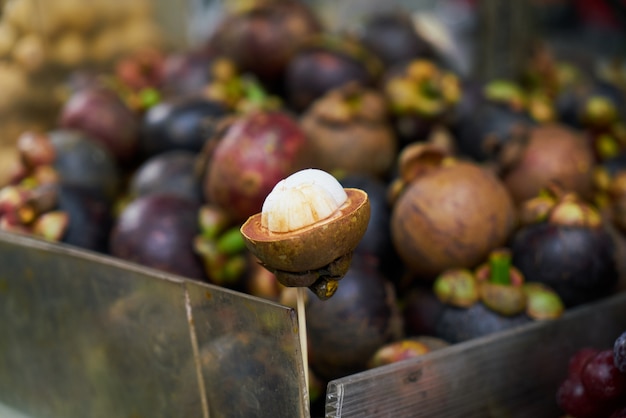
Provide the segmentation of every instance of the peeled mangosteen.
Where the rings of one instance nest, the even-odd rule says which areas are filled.
[[[431,45],[417,33],[410,13],[402,11],[379,11],[367,16],[360,33],[360,39],[367,48],[377,55],[387,68],[402,64],[416,58],[434,58],[435,54]]]
[[[242,71],[252,73],[267,85],[276,84],[283,76],[291,58],[298,48],[312,36],[322,31],[322,24],[311,8],[304,2],[290,0],[288,1],[273,1],[253,2],[248,7],[232,12],[224,17],[209,40],[208,44],[209,50],[232,59]]]
[[[207,159],[203,181],[203,191],[206,199],[229,211],[234,221],[243,222],[249,217],[260,212],[265,198],[279,181],[302,168],[307,167],[307,138],[296,119],[286,112],[279,110],[274,111],[258,110],[236,116],[206,144],[212,151]]]
[[[401,337],[401,320],[397,308],[393,286],[375,267],[356,253],[352,265],[332,298],[326,301],[313,297],[308,298],[306,306],[309,362],[311,367],[319,377],[327,381],[362,371],[367,368],[367,363],[379,347]]]
[[[140,153],[143,159],[168,151],[177,150],[184,150],[197,153],[201,151],[206,141],[213,136],[219,121],[229,113],[228,108],[221,103],[198,96],[185,96],[164,100],[149,109],[142,120],[140,142],[139,140]]]
[[[618,279],[618,274],[615,256],[615,243],[602,218],[596,209],[573,193],[553,193],[536,197],[527,201],[522,208],[522,218],[526,223],[512,236],[511,245],[513,263],[529,281],[539,282],[548,285],[558,293],[567,307],[573,307],[600,298],[612,292]]]
[[[194,253],[193,242],[195,236],[199,233],[198,218],[198,213],[200,206],[198,202],[178,195],[168,194],[150,194],[135,199],[126,206],[115,221],[110,238],[110,252],[114,256],[149,267],[195,279],[204,279],[205,275],[200,258]]]
[[[516,215],[511,196],[497,176],[487,169],[475,163],[449,157],[439,149],[425,144],[414,144],[403,151],[399,160],[400,171],[398,179],[391,185],[390,194],[393,200],[391,220],[391,232],[394,246],[399,255],[416,279],[430,281],[446,269],[454,267],[474,267],[486,257],[488,253],[508,240],[516,223]]]
[[[301,46],[291,59],[287,68],[285,77],[287,102],[295,111],[302,112],[316,100],[332,89],[354,82],[366,87],[372,87],[380,75],[382,68],[380,61],[356,39],[343,35],[327,35],[314,37]]]
[[[58,124],[62,128],[80,130],[106,147],[120,164],[131,164],[137,155],[139,142],[139,123],[136,115],[113,90],[100,85],[92,84],[75,91],[62,107]]]
[[[593,191],[593,169],[596,163],[594,154],[589,144],[582,133],[559,123],[548,123],[532,127],[525,137],[519,137],[512,141],[507,142],[502,149],[498,158],[499,174],[517,205],[534,197],[543,189],[554,183],[565,190],[575,192],[585,199],[591,198]]]
[[[355,84],[348,84],[330,91],[314,102],[302,116],[300,125],[308,137],[312,156],[312,165],[328,172],[343,172],[349,174],[369,174],[386,179],[395,160],[398,144],[388,116],[386,102],[383,95],[372,89],[367,89]]]
[[[201,178],[197,166],[198,154],[184,150],[172,150],[155,155],[142,163],[135,171],[130,180],[128,191],[131,196],[136,197],[156,193],[168,193],[180,195],[199,202],[203,201],[201,186]]]

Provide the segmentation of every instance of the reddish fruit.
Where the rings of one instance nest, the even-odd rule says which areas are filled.
[[[261,211],[264,200],[278,182],[293,173],[305,167],[306,147],[307,139],[296,120],[286,113],[279,111],[256,111],[242,116],[236,119],[207,145],[215,147],[209,160],[206,174],[203,183],[204,194],[208,200],[229,211],[235,221],[244,221],[249,217]]]

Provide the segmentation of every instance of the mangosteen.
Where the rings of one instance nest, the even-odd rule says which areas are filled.
[[[461,87],[459,79],[454,73],[441,67],[431,60],[421,58],[412,60],[400,67],[387,72],[383,85],[383,91],[388,101],[394,126],[402,146],[414,142],[426,140],[433,127],[440,124],[447,125],[452,111],[460,99],[461,95]]]
[[[559,123],[546,123],[529,128],[526,136],[513,138],[502,147],[497,163],[500,177],[513,198],[514,202],[518,205],[534,197],[543,189],[554,183],[565,190],[575,192],[585,199],[591,199],[593,191],[593,169],[596,163],[595,157],[590,145],[582,133]]]
[[[360,33],[360,41],[379,58],[387,69],[417,58],[424,58],[431,59],[436,56],[430,43],[421,37],[416,30],[411,14],[406,11],[378,11],[367,16]]]
[[[614,241],[597,209],[573,193],[567,193],[557,189],[548,189],[542,194],[525,202],[521,209],[521,218],[524,225],[512,236],[511,247],[513,255],[513,263],[529,281],[540,282],[553,288],[560,296],[567,307],[573,307],[603,297],[613,291],[618,279]]]
[[[374,266],[366,261],[359,255],[355,254],[353,263],[343,279],[339,288],[331,299],[324,301],[314,297],[308,298],[306,305],[309,363],[316,374],[327,381],[353,374],[365,370],[370,359],[381,346],[402,337],[401,317],[397,309],[395,292],[392,285]]]
[[[260,212],[265,198],[279,181],[298,170],[307,166],[307,147],[308,139],[296,119],[284,110],[256,110],[233,117],[205,146],[210,150],[204,169],[203,192],[206,199],[229,211],[236,222],[242,222],[256,213]]]
[[[436,296],[433,291],[431,284],[417,284],[407,291],[400,300],[400,305],[402,309],[403,320],[406,336],[432,336],[436,335],[436,325],[442,313],[446,307]]]
[[[247,7],[233,11],[226,15],[218,25],[208,42],[208,48],[215,53],[232,59],[242,72],[251,73],[261,80],[266,86],[276,85],[282,78],[291,59],[298,48],[312,36],[321,32],[322,24],[308,4],[299,1],[290,0],[286,1],[273,1],[253,2]]]
[[[228,114],[229,110],[221,103],[198,96],[187,96],[164,100],[149,109],[142,120],[139,149],[142,159],[148,158],[163,152],[175,150],[182,150],[199,153],[207,140],[215,134],[216,127],[220,120]]]
[[[108,254],[109,242],[109,237],[113,223],[113,215],[110,201],[106,200],[100,195],[80,187],[63,183],[58,186],[57,210],[66,213],[70,219],[61,242],[85,249]]]
[[[354,251],[374,259],[383,273],[388,277],[400,288],[401,286],[400,280],[404,272],[404,266],[393,246],[390,229],[391,208],[387,196],[387,183],[380,179],[371,175],[353,174],[338,178],[344,188],[361,189],[367,193],[370,204],[370,218],[367,228],[363,237]]]
[[[125,87],[135,92],[147,89],[156,89],[160,88],[164,81],[165,65],[165,53],[156,47],[147,46],[125,54],[116,60],[115,64],[114,73],[117,80]]]
[[[438,274],[449,268],[472,268],[485,259],[488,253],[508,240],[516,224],[516,213],[511,197],[499,178],[489,170],[471,161],[463,161],[448,155],[440,149],[431,145],[416,143],[405,148],[399,159],[399,176],[390,187],[390,196],[393,202],[391,218],[391,233],[395,249],[416,280],[432,281]]]
[[[585,78],[580,81],[571,83],[563,88],[556,97],[555,101],[560,120],[564,123],[575,128],[581,129],[585,128],[600,129],[608,127],[619,119],[624,120],[626,116],[626,99],[619,88],[607,82]]]
[[[387,177],[395,160],[398,144],[389,120],[384,96],[375,90],[363,88],[357,84],[349,84],[331,90],[314,102],[302,116],[300,125],[309,139],[312,156],[312,165],[323,170],[331,172],[343,172],[347,174],[369,174],[383,178]]]
[[[200,234],[194,238],[194,250],[202,259],[208,281],[217,285],[241,291],[246,291],[246,280],[252,269],[251,265],[256,262],[247,251],[243,237],[239,229],[240,225],[233,222],[228,211],[212,204],[204,204],[200,209],[198,218],[199,220]]]
[[[153,156],[145,161],[136,169],[131,178],[128,189],[130,196],[136,197],[156,193],[166,193],[177,194],[199,202],[203,201],[201,186],[201,178],[197,166],[198,157],[196,153],[185,150],[171,150]]]
[[[449,125],[459,153],[480,162],[489,162],[494,161],[504,145],[510,140],[520,137],[524,137],[529,127],[536,124],[526,113],[515,109],[510,106],[504,106],[485,98],[482,86],[465,83],[463,87],[463,94],[461,99],[454,111],[454,115]]]
[[[446,347],[450,345],[447,341],[436,337],[421,336],[419,337],[409,337],[405,338],[385,344],[378,349],[370,359],[367,364],[368,368],[374,368],[398,362],[404,360],[419,357],[430,352]]]
[[[42,134],[28,131],[21,134],[17,141],[17,146],[23,170],[22,176],[30,175],[47,165],[53,170],[58,181],[66,185],[84,189],[101,196],[111,201],[118,195],[120,184],[119,168],[113,156],[103,144],[94,140],[84,133],[76,130],[58,129]]]
[[[457,343],[480,337],[528,323],[533,319],[540,320],[555,319],[560,317],[565,309],[563,303],[553,289],[537,283],[527,283],[522,273],[511,264],[511,250],[499,247],[491,252],[486,262],[473,271],[466,269],[449,269],[440,274],[433,284],[434,293],[445,307],[439,315],[434,328],[437,336],[451,343]]]
[[[285,78],[285,93],[287,101],[291,108],[298,112],[304,111],[316,100],[332,89],[354,82],[366,87],[373,87],[381,74],[382,66],[378,58],[355,38],[345,35],[326,34],[312,38],[300,47],[294,55],[287,66]]]
[[[101,196],[88,189],[69,184],[58,183],[36,184],[36,179],[28,178],[20,184],[4,186],[0,191],[0,229],[11,232],[22,233],[42,238],[54,242],[60,242],[89,250],[101,252],[107,252],[109,235],[112,222],[112,217],[110,203]]]
[[[204,88],[212,78],[212,65],[216,59],[214,55],[202,50],[190,50],[186,51],[173,52],[166,55],[164,63],[163,78],[164,78],[161,89],[165,97],[181,97],[196,94]]]
[[[354,250],[364,234],[369,221],[370,209],[367,193],[359,189],[346,189],[330,174],[318,169],[305,169],[291,175],[278,183],[264,201],[262,211],[250,217],[240,228],[247,247],[263,264],[266,268],[274,273],[281,284],[290,287],[309,287],[321,299],[329,299],[335,292],[339,283],[349,268]]]
[[[139,122],[137,116],[127,105],[116,92],[106,87],[99,85],[89,85],[74,92],[64,104],[60,112],[59,127],[78,130],[104,145],[120,164],[129,165],[136,158],[139,146]]]
[[[193,245],[194,239],[199,233],[198,220],[198,212],[201,205],[196,201],[179,195],[167,194],[150,194],[133,199],[120,213],[113,226],[110,238],[110,251],[113,256],[153,268],[195,279],[204,279],[205,275],[201,261],[194,251]]]

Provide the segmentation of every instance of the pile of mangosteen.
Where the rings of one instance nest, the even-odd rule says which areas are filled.
[[[326,381],[532,321],[557,319],[563,311],[622,290],[626,244],[626,95],[620,87],[558,57],[544,47],[537,49],[512,79],[475,80],[454,72],[443,50],[416,30],[408,12],[376,12],[366,18],[357,33],[331,32],[305,2],[288,0],[255,2],[226,14],[203,46],[184,52],[150,48],[120,57],[112,68],[99,72],[77,70],[67,85],[67,100],[59,111],[57,126],[49,131],[24,132],[17,142],[20,160],[10,181],[0,189],[0,229],[30,234],[287,304],[294,303],[293,293],[249,251],[239,229],[247,219],[261,211],[265,199],[279,181],[302,169],[317,168],[332,174],[344,187],[365,190],[371,207],[368,228],[351,255],[349,267],[332,296],[323,301],[311,290],[306,305],[311,376]],[[337,223],[339,230],[316,241],[318,248],[333,248],[338,237],[351,232],[349,221]]]

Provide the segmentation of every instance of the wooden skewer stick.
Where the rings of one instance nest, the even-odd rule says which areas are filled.
[[[301,287],[297,287],[297,309],[299,332],[302,356],[303,358],[303,362],[305,379],[307,390],[308,390],[309,381],[308,358],[307,330],[306,327],[305,300],[305,289]]]

